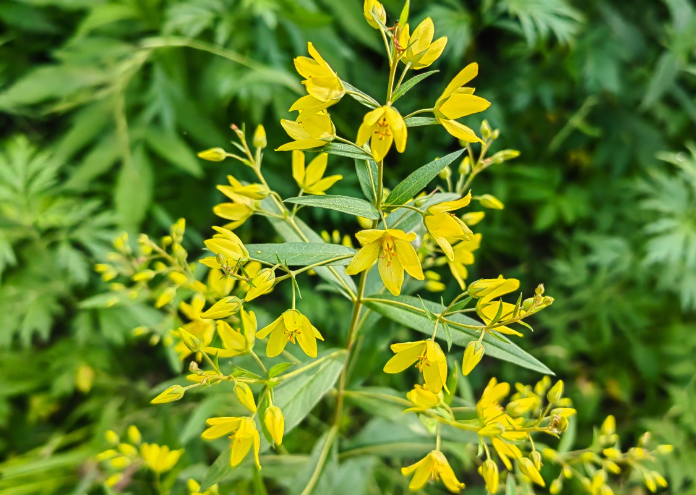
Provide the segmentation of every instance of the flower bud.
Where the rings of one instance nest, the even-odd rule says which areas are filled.
[[[184,273],[178,272],[171,272],[168,274],[168,278],[177,285],[180,286],[185,284],[188,282],[188,278]]]
[[[280,445],[282,442],[284,431],[284,417],[282,411],[276,405],[272,405],[267,408],[264,418],[264,423],[273,440],[276,445]]]
[[[245,301],[250,301],[271,291],[276,281],[275,271],[271,268],[264,268],[257,273],[252,279],[249,290],[245,296]]]
[[[551,448],[545,448],[542,452],[543,457],[547,459],[552,461],[556,458],[558,454],[557,451]]]
[[[434,393],[423,386],[419,385],[415,385],[413,389],[407,393],[407,398],[416,406],[420,408],[427,409],[434,408],[441,404],[441,399],[439,395]]]
[[[605,469],[613,474],[617,475],[621,473],[621,469],[619,465],[613,461],[605,461],[604,460],[603,465]]]
[[[375,0],[365,0],[363,10],[364,16],[369,25],[375,29],[381,29],[380,24],[376,21],[374,17],[376,17],[382,24],[386,24],[386,12],[383,5],[379,1]]]
[[[452,174],[451,168],[448,166],[441,171],[440,171],[438,175],[440,179],[446,180],[450,178]]]
[[[242,307],[242,303],[240,299],[235,296],[228,296],[218,301],[210,308],[200,315],[202,319],[221,319],[226,318],[238,312]]]
[[[618,449],[614,448],[608,448],[603,450],[603,454],[606,458],[610,459],[614,459],[620,457],[622,452]]]
[[[490,159],[492,162],[498,164],[516,158],[520,155],[520,152],[516,150],[503,150],[494,154]]]
[[[128,427],[127,432],[128,441],[132,444],[140,444],[142,440],[142,437],[140,432],[136,426],[132,425]]]
[[[159,295],[155,303],[155,308],[160,308],[172,301],[176,294],[176,289],[173,287],[168,287]]]
[[[373,221],[363,217],[357,217],[360,227],[364,229],[371,229],[372,227]]]
[[[655,479],[656,482],[660,487],[665,488],[669,485],[667,481],[660,473],[656,471],[652,471],[652,473],[651,473]]]
[[[566,419],[571,417],[577,413],[576,409],[572,408],[556,408],[551,410],[551,414],[559,416]]]
[[[244,406],[252,412],[256,412],[257,408],[253,394],[248,384],[240,382],[238,382],[234,389],[238,399]]]
[[[615,417],[612,415],[607,416],[602,425],[600,431],[600,435],[611,435],[615,433],[616,429]]]
[[[472,212],[464,214],[461,218],[462,221],[469,226],[477,225],[485,216],[485,212],[481,211],[482,212]]]
[[[523,474],[529,478],[533,482],[545,488],[545,483],[539,472],[530,459],[522,457],[524,458],[519,459],[518,462],[519,467]]]
[[[259,124],[256,129],[254,133],[252,141],[254,147],[264,149],[267,145],[267,138],[265,130],[263,126]]]
[[[471,160],[469,155],[466,155],[462,160],[460,164],[458,169],[458,173],[461,175],[467,175],[470,173],[471,169]]]
[[[560,493],[562,489],[563,485],[562,481],[559,477],[559,479],[555,479],[550,486],[550,487],[549,491],[551,495],[556,495]]]
[[[485,352],[483,344],[478,341],[472,341],[467,346],[464,353],[462,365],[462,372],[465,377],[471,372],[481,360]]]
[[[492,437],[497,436],[505,432],[505,428],[502,424],[498,423],[489,423],[482,428],[477,431],[480,436],[485,436]]]
[[[547,394],[547,401],[551,404],[558,402],[562,397],[564,390],[564,384],[562,380],[559,380],[549,391]]]
[[[208,161],[219,162],[224,161],[227,155],[224,149],[219,147],[211,148],[207,150],[199,152],[197,155],[200,158]]]
[[[658,446],[656,449],[656,453],[659,455],[663,455],[671,453],[673,450],[673,445],[663,444]]]
[[[120,439],[118,435],[112,430],[107,430],[105,433],[105,438],[108,444],[117,445],[120,441]]]
[[[657,487],[656,480],[653,474],[653,473],[647,471],[643,471],[643,476],[645,485],[648,489],[650,492],[654,493],[657,491]]]
[[[186,330],[182,327],[183,328],[179,328],[179,333],[181,340],[188,349],[192,352],[199,352],[202,348],[202,344],[201,340]]]
[[[108,477],[104,483],[107,487],[112,488],[123,480],[124,476],[122,473],[116,473]]]
[[[530,457],[533,462],[535,467],[539,470],[541,469],[542,463],[541,454],[537,451],[535,450],[530,453]]]
[[[157,404],[166,403],[179,400],[183,397],[185,392],[184,388],[179,385],[173,385],[168,388],[158,396],[151,400],[151,404]]]
[[[533,397],[529,397],[516,400],[509,403],[506,408],[507,413],[511,416],[520,416],[528,412],[534,408],[537,403],[537,399]]]
[[[500,131],[499,129],[495,129],[491,134],[491,139],[494,140],[498,139],[500,135]]]
[[[489,194],[484,194],[478,198],[481,205],[486,208],[493,209],[504,209],[504,204],[499,200],[495,197]]]
[[[144,281],[148,281],[154,278],[156,274],[153,270],[144,270],[134,274],[131,278],[132,281],[137,282]]]
[[[481,474],[485,482],[487,490],[492,494],[494,494],[498,491],[499,483],[499,472],[497,464],[491,459],[487,459],[481,466]]]

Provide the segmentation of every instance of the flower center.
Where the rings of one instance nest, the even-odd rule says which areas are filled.
[[[301,331],[299,327],[295,327],[295,328],[285,330],[285,334],[287,339],[287,341],[292,342],[294,345],[296,342],[296,337],[300,335]]]
[[[374,132],[380,140],[391,137],[392,135],[391,130],[387,121],[384,117],[378,121],[377,126]]]
[[[419,370],[421,372],[423,371],[423,367],[426,366],[430,366],[431,364],[427,358],[427,348],[428,347],[424,348],[423,353],[418,357],[418,361],[415,365]]]
[[[381,242],[382,254],[382,258],[386,258],[387,262],[387,266],[390,266],[392,258],[397,256],[394,242],[392,237],[388,235],[384,235]]]

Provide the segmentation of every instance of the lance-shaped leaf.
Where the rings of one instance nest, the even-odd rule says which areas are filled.
[[[356,171],[359,181],[361,189],[366,198],[373,204],[377,201],[376,200],[378,177],[378,167],[375,161],[371,159],[367,160],[355,160]]]
[[[460,156],[465,150],[461,150],[451,153],[441,158],[435,160],[421,167],[412,173],[398,185],[394,189],[389,195],[384,203],[387,205],[400,205],[404,204],[410,200],[427,185],[446,167]]]
[[[434,302],[421,300],[415,297],[407,296],[394,296],[380,294],[369,298],[370,300],[365,302],[366,306],[390,319],[427,335],[431,335],[433,330],[433,323],[428,320],[421,304],[428,308],[430,312],[439,314],[441,310],[440,304]],[[485,334],[483,341],[486,351],[486,355],[546,374],[554,374],[549,368],[534,357],[503,336],[492,338],[489,334]],[[473,325],[481,325],[481,323],[461,314],[447,316],[453,344],[464,347],[470,342],[479,338],[479,331],[460,327],[456,324]],[[444,332],[438,332],[438,338],[444,339]]]
[[[322,208],[330,209],[346,213],[351,215],[363,217],[375,220],[379,220],[379,213],[374,205],[362,199],[347,196],[337,195],[309,195],[290,198],[285,200],[286,203],[290,203]]]
[[[277,386],[274,390],[274,403],[282,410],[285,420],[285,430],[286,434],[301,422],[324,396],[333,388],[343,368],[345,361],[345,350],[332,349],[322,353],[319,357],[307,363],[296,371],[298,374]],[[208,470],[202,484],[201,492],[222,480],[239,467],[249,465],[252,461],[250,456],[239,466],[232,468],[230,464],[230,448],[228,445],[221,453]],[[266,438],[262,436],[260,448],[261,453],[271,447]],[[262,431],[260,423],[261,419],[257,414],[256,421],[258,430]]]
[[[333,142],[321,147],[308,150],[306,151],[325,153],[352,158],[365,160],[366,159],[372,159],[372,156],[367,152],[355,146],[343,143]]]
[[[439,72],[438,70],[433,70],[413,77],[401,85],[398,89],[394,94],[392,98],[393,103],[405,94],[417,84],[429,76]]]
[[[348,265],[355,250],[346,246],[334,244],[310,242],[287,242],[289,243],[247,244],[250,259],[272,264],[276,264],[279,259],[288,266],[305,266],[320,263],[327,265]]]
[[[436,118],[430,117],[423,117],[415,116],[413,117],[409,117],[404,120],[407,127],[416,127],[430,125],[438,125],[439,123]]]

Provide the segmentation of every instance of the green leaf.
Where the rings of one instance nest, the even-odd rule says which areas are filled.
[[[465,150],[461,150],[451,153],[441,158],[439,158],[421,167],[412,173],[392,190],[384,204],[391,205],[401,205],[406,203],[425,187],[447,166],[459,157]]]
[[[330,209],[356,216],[364,217],[374,220],[379,220],[379,213],[374,205],[362,199],[347,196],[337,195],[310,195],[306,196],[295,197],[284,200],[286,203],[290,203],[322,208]]]
[[[405,119],[406,127],[416,127],[430,125],[438,125],[439,123],[436,118],[428,117],[420,117],[416,116],[410,117]]]
[[[409,296],[374,295],[365,304],[371,309],[390,319],[427,335],[432,334],[432,325],[424,313],[419,307],[421,303],[418,298]],[[535,358],[504,337],[493,338],[487,333],[483,339],[486,350],[486,355],[524,367],[541,373],[553,375],[551,370]],[[479,331],[457,327],[456,323],[471,325],[480,325],[481,323],[461,314],[447,316],[450,323],[450,328],[452,332],[452,340],[455,345],[464,347],[470,342],[478,339]],[[439,304],[429,301],[421,301],[433,313],[439,312]],[[408,308],[394,303],[405,304],[413,308]]]
[[[508,472],[506,480],[506,484],[505,495],[517,495],[517,490],[515,478],[514,474],[512,472]]]
[[[271,264],[276,264],[278,259],[288,266],[305,266],[319,263],[328,262],[327,265],[348,265],[350,262],[350,257],[357,252],[353,249],[342,245],[313,242],[290,242],[286,243],[252,244],[246,245],[251,259]],[[327,261],[340,257],[344,258],[329,262]]]
[[[306,151],[313,152],[325,153],[352,158],[365,160],[366,159],[372,159],[372,155],[367,152],[349,144],[332,142],[322,147],[309,150]]]
[[[268,374],[268,378],[272,378],[280,375],[290,367],[295,364],[291,362],[283,362],[275,365],[269,369]]]
[[[345,350],[332,349],[323,353],[316,359],[309,362],[297,371],[307,368],[305,372],[283,382],[274,390],[274,402],[283,412],[285,419],[285,434],[287,434],[305,418],[322,398],[333,388],[343,368],[345,360]],[[226,447],[207,472],[203,482],[202,491],[225,478],[236,468],[232,468],[229,462],[230,448]],[[270,444],[263,437],[260,450],[263,451],[269,448]],[[318,364],[314,363],[323,357],[327,358]],[[257,417],[257,424],[261,419]]]
[[[452,306],[449,311],[450,313],[458,311],[466,308],[467,305],[472,301],[472,297],[468,297],[464,299],[459,301]]]
[[[345,88],[350,96],[360,103],[369,108],[374,109],[380,106],[374,99],[367,94],[355,87],[344,81],[342,81]]]
[[[191,147],[178,136],[161,130],[151,126],[146,130],[145,137],[151,150],[168,162],[195,177],[201,177],[203,173],[200,160],[196,156],[191,150]]]
[[[420,74],[408,80],[400,86],[393,96],[392,101],[394,102],[398,99],[405,94],[416,85],[428,77],[440,71],[434,70],[424,73]],[[413,126],[410,125],[407,122],[407,126]]]
[[[117,180],[115,195],[115,206],[122,228],[136,228],[145,217],[152,198],[153,180],[152,166],[144,149],[140,146],[133,154],[131,160],[124,162]]]
[[[333,485],[334,479],[338,470],[338,451],[336,439],[337,428],[333,427],[322,435],[313,446],[309,462],[297,475],[288,491],[289,495],[298,495],[325,494],[333,492]]]
[[[356,171],[361,188],[366,198],[373,204],[376,202],[376,193],[378,178],[378,170],[376,162],[371,159],[367,160],[355,160]]]

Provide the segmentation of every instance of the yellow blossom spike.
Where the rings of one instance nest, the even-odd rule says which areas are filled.
[[[264,418],[264,423],[273,440],[276,445],[280,445],[282,442],[284,431],[284,417],[282,411],[277,406],[273,405],[267,408]]]
[[[443,453],[439,451],[433,450],[425,457],[416,463],[410,466],[401,469],[402,474],[405,476],[413,475],[408,488],[413,491],[421,490],[429,480],[440,480],[451,493],[458,493],[465,488],[465,484],[460,482],[457,478]]]
[[[374,262],[378,260],[378,269],[382,280],[386,288],[394,295],[399,295],[404,281],[404,271],[417,280],[424,280],[424,275],[416,251],[410,243],[416,238],[416,233],[407,234],[400,230],[394,229],[381,230],[371,229],[358,232],[356,237],[362,246],[346,269],[347,275],[354,275],[370,268]]]

